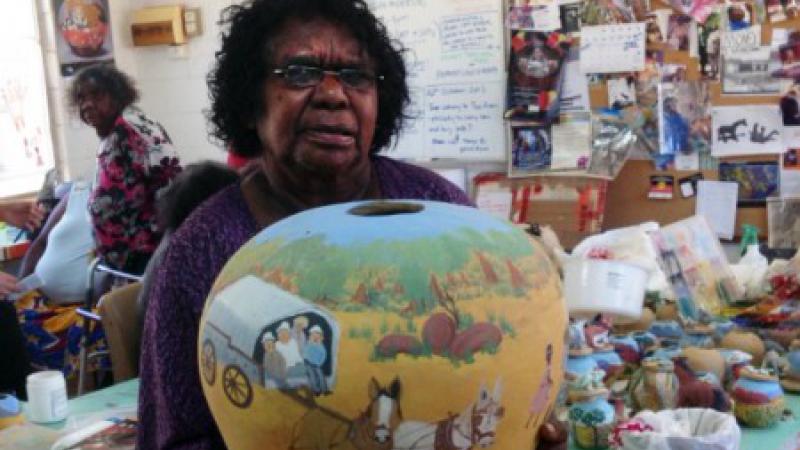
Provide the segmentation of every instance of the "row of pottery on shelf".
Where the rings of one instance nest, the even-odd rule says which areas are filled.
[[[776,377],[766,370],[747,367],[741,371],[740,376],[734,384],[732,394],[735,401],[734,413],[738,420],[747,426],[763,428],[772,426],[779,420],[783,412],[785,403],[783,391]]]

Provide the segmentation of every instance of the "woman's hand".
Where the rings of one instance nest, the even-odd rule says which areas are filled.
[[[8,201],[6,202],[0,202],[0,220],[8,223],[16,227],[25,229],[32,231],[39,227],[44,218],[45,214],[44,210],[39,207],[34,201]]]
[[[18,292],[17,278],[9,274],[0,271],[0,297],[6,296],[11,293]]]
[[[539,441],[537,446],[537,450],[567,450],[568,433],[566,427],[553,416],[551,416],[545,423],[540,426],[538,435]]]

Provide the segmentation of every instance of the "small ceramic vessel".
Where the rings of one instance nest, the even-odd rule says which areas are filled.
[[[734,329],[723,337],[720,343],[720,347],[725,348],[741,350],[749,354],[753,357],[753,364],[757,366],[761,364],[764,355],[766,351],[764,343],[759,336],[754,333],[736,329]]]
[[[748,426],[760,428],[769,427],[777,423],[783,412],[785,404],[783,391],[776,377],[766,371],[749,367],[742,370],[739,379],[734,383],[732,394],[735,401],[734,413],[738,420]]]
[[[587,374],[598,367],[597,361],[593,358],[591,349],[587,348],[582,349],[570,349],[566,364],[565,371],[569,378],[577,378]]]
[[[654,358],[646,358],[642,363],[642,367],[634,375],[629,386],[629,390],[633,406],[636,411],[647,409],[655,411],[675,408],[677,402],[678,388],[678,380],[674,370],[674,365],[672,361]]]
[[[725,386],[730,386],[737,380],[742,369],[750,365],[753,357],[749,354],[740,350],[732,349],[718,349],[725,362],[725,374],[723,378],[723,382]]]
[[[714,329],[708,325],[696,325],[691,327],[686,327],[684,336],[681,339],[681,345],[685,347],[712,348],[715,346],[714,335]]]
[[[598,366],[600,368],[606,372],[603,382],[609,387],[624,371],[625,367],[625,363],[615,351],[613,346],[608,346],[601,349],[596,349],[592,355]]]
[[[684,331],[678,322],[674,320],[656,320],[650,327],[649,331],[659,338],[664,339],[680,340],[684,336]]]
[[[800,392],[800,340],[796,339],[791,343],[789,350],[786,355],[787,364],[788,362],[787,372],[781,381],[781,384],[786,391],[795,393]]]
[[[575,443],[579,448],[588,449],[603,449],[608,448],[608,439],[615,422],[615,409],[608,401],[608,391],[604,389],[593,389],[580,392],[576,394],[576,400],[569,409],[569,421],[572,435]]]
[[[623,335],[615,335],[610,338],[610,342],[614,346],[614,350],[625,363],[631,365],[638,365],[641,358],[640,346],[636,339],[630,334],[625,334]]]

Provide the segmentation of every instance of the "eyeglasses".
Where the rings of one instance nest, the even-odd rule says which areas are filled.
[[[376,81],[382,81],[384,77],[364,70],[352,68],[344,68],[336,70],[330,69],[324,69],[318,66],[298,65],[289,65],[284,68],[273,69],[272,73],[283,78],[289,86],[300,88],[305,88],[317,86],[323,79],[327,73],[338,78],[345,87],[360,90],[368,89],[374,85]]]

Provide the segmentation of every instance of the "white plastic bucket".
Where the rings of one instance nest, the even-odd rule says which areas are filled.
[[[29,421],[39,423],[48,423],[57,422],[65,419],[68,412],[66,386],[65,380],[63,374],[59,371],[39,371],[28,376],[26,385],[28,397],[28,402],[25,409],[26,415]]]
[[[564,294],[570,314],[576,316],[594,315],[598,313],[609,314],[635,320],[641,317],[646,285],[648,277],[646,270],[633,264],[610,260],[594,260],[578,258],[568,261],[564,266]]]

